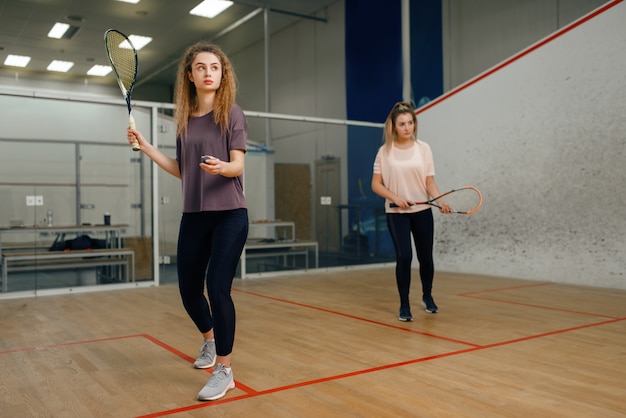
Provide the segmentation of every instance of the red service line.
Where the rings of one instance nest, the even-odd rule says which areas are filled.
[[[12,353],[26,352],[30,351],[45,350],[60,347],[92,343],[110,341],[119,340],[129,338],[136,338],[141,335],[130,335],[128,336],[122,336],[91,340],[78,341],[74,342],[61,343],[42,346],[22,348],[4,351],[0,351],[0,355]]]
[[[315,306],[265,295],[233,288],[234,291],[279,302],[315,310],[361,321],[398,330],[417,334],[443,340],[473,347],[481,347],[478,345],[473,343],[442,336],[407,328],[401,326],[373,320],[352,315]]]
[[[483,346],[477,346],[469,348],[398,362],[355,371],[287,385],[255,392],[249,392],[243,395],[221,399],[216,401],[191,405],[141,416],[140,418],[170,416],[172,415],[202,408],[206,408],[221,404],[233,402],[244,399],[287,391],[289,390],[342,379],[375,372],[404,366],[458,355],[521,342],[544,337],[596,326],[617,322],[626,318],[616,318],[611,320],[554,331],[491,344]],[[237,381],[237,387],[243,389]]]
[[[89,340],[78,341],[55,344],[2,351],[0,351],[0,355],[14,353],[53,349],[62,347],[120,340],[132,338],[142,338],[193,364],[194,359],[186,354],[159,340],[147,334],[137,334],[135,335],[130,335]],[[236,380],[236,388],[243,390],[247,394],[235,397],[214,401],[208,403],[204,402],[167,411],[161,411],[153,414],[145,415],[155,417],[169,415],[173,413],[183,412],[225,402],[231,402],[235,400],[255,396],[260,393]],[[207,372],[212,372],[212,369],[206,369]]]
[[[202,408],[211,407],[217,405],[260,396],[276,393],[326,382],[333,381],[383,370],[395,368],[436,359],[479,350],[483,349],[483,347],[473,347],[456,351],[409,360],[346,373],[292,384],[238,396],[231,397],[209,402],[206,402],[154,413],[137,417],[138,418],[150,418],[166,416],[170,416],[177,413],[181,413]],[[237,383],[235,388],[240,388],[239,383]]]
[[[500,292],[510,290],[529,288],[534,287],[555,285],[555,283],[548,282],[544,283],[536,283],[525,285],[501,288],[487,289],[461,293],[458,296],[466,297],[501,303],[513,304],[514,305],[524,306],[573,314],[591,316],[600,318],[615,319],[620,319],[620,318],[612,316],[594,313],[555,307],[508,300],[479,296],[479,294]]]

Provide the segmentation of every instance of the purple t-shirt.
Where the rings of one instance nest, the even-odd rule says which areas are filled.
[[[182,138],[178,136],[176,142],[176,155],[181,175],[183,202],[183,212],[219,211],[243,208],[248,208],[243,192],[243,175],[231,178],[204,172],[199,166],[202,156],[207,155],[213,156],[223,161],[230,161],[230,150],[239,150],[246,151],[247,141],[247,123],[242,109],[235,104],[231,109],[229,117],[229,128],[223,136],[220,129],[214,121],[213,112],[200,117],[193,117],[189,120],[186,137]]]

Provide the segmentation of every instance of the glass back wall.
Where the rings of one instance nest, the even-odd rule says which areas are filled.
[[[1,294],[15,292],[38,293],[53,289],[64,291],[80,288],[165,284],[176,283],[176,245],[182,205],[180,181],[152,164],[143,154],[131,151],[125,140],[126,108],[117,101],[89,101],[0,95],[0,102],[5,110],[0,118],[2,124],[0,164],[0,246],[3,262]],[[245,279],[278,274],[291,274],[334,267],[391,262],[393,258],[381,199],[372,195],[370,188],[371,173],[349,179],[347,140],[350,121],[326,120],[296,116],[263,114],[246,111],[249,127],[249,138],[244,179],[251,225],[249,239],[236,276]],[[175,157],[175,128],[171,115],[173,106],[141,102],[134,111],[138,127],[164,154]],[[24,109],[46,116],[40,125],[17,123],[24,115]],[[76,247],[50,251],[55,241],[70,243],[86,236],[94,242],[74,243]],[[382,137],[381,126],[359,126],[368,132],[363,141]],[[371,166],[375,157],[372,153],[361,157]],[[348,193],[356,187],[361,193]],[[378,143],[363,148],[377,148]]]

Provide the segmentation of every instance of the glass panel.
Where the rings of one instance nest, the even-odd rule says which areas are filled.
[[[8,104],[10,109],[18,109],[27,106],[32,112],[54,118],[55,123],[29,126],[16,132],[11,125],[2,134],[16,137],[0,137],[3,151],[0,160],[0,252],[2,256],[2,293],[17,292],[35,293],[47,290],[70,290],[75,287],[133,283],[137,276],[144,254],[134,238],[151,239],[144,226],[152,224],[149,210],[147,218],[142,210],[145,201],[151,201],[150,188],[143,187],[140,174],[142,162],[117,135],[121,131],[123,140],[124,128],[117,128],[115,136],[106,132],[110,127],[106,113],[112,111],[111,106],[99,104],[3,97],[2,102]],[[71,138],[80,128],[68,130],[68,126],[87,125],[94,136],[88,139]],[[107,140],[115,137],[115,142],[98,142],[103,138]],[[145,278],[152,280],[152,271],[147,271]],[[20,134],[28,134],[29,138],[19,138]]]
[[[182,212],[181,180],[159,168],[157,172],[159,189],[158,209],[159,213],[159,226],[160,284],[178,284],[176,266],[176,253],[179,224]],[[172,158],[176,158],[175,127],[169,110],[165,109],[159,113],[159,119],[158,148],[166,155]]]
[[[100,145],[80,144],[79,149],[80,160],[79,169],[80,186],[78,191],[79,213],[77,224],[85,226],[103,226],[110,225],[110,229],[101,230],[97,228],[88,231],[89,236],[107,240],[106,248],[123,248],[133,252],[134,262],[134,272],[130,272],[130,278],[123,270],[124,266],[118,265],[110,267],[98,266],[95,270],[97,275],[95,284],[101,285],[139,280],[152,279],[151,264],[150,237],[143,226],[143,209],[146,199],[142,198],[141,177],[141,155],[133,152],[125,142],[120,141],[113,145]]]
[[[20,138],[22,130],[7,129],[0,138],[4,150],[0,158],[0,244],[3,255],[13,246],[37,255],[20,261],[22,269],[10,270],[7,291],[29,291],[126,282],[134,277],[124,260],[134,258],[134,276],[137,281],[153,280],[153,216],[157,213],[159,268],[160,284],[176,283],[176,245],[182,206],[180,180],[156,168],[144,154],[131,152],[125,140],[123,121],[113,127],[109,120],[125,120],[124,106],[4,97],[0,101],[11,109],[27,106],[34,112],[51,115],[56,123],[54,134],[41,127],[28,126],[27,138]],[[370,187],[373,160],[382,136],[381,127],[335,120],[317,120],[277,115],[269,118],[248,112],[249,141],[244,178],[251,225],[245,260],[238,268],[239,277],[393,261],[393,250],[387,229],[382,200],[371,192]],[[175,130],[170,108],[158,107],[154,114],[151,109],[137,108],[134,113],[138,128],[169,156],[175,157]],[[56,238],[70,240],[83,234],[129,254],[64,256],[53,262],[45,256]],[[77,123],[95,136],[86,139],[66,133],[81,114]],[[43,199],[37,206],[26,206],[26,196]],[[153,181],[158,181],[158,199],[152,200]],[[151,114],[158,115],[153,123]]]
[[[353,162],[348,154],[348,129],[343,121],[306,121],[273,119],[269,121],[261,117],[251,117],[249,136],[251,141],[246,158],[245,184],[251,224],[244,269],[240,274],[246,277],[267,272],[272,272],[386,262],[394,261],[393,249],[388,235],[383,200],[371,192],[370,186],[373,161],[378,145],[372,151],[369,161],[356,160],[358,167],[350,167]],[[378,144],[383,133],[380,127],[358,127],[357,135]],[[261,140],[268,134],[273,138],[270,144]]]

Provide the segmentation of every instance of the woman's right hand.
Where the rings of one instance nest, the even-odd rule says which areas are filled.
[[[395,205],[400,208],[403,209],[409,208],[413,203],[413,202],[398,196],[397,196],[392,200]]]
[[[139,142],[140,147],[143,148],[144,144],[148,143],[147,142],[147,141],[140,132],[134,129],[128,127],[127,131],[127,135],[128,141],[131,146],[135,142]]]

